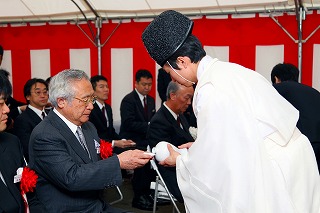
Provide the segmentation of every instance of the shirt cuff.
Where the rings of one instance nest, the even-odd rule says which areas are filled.
[[[114,145],[115,141],[113,139],[112,141],[112,147],[114,147]]]
[[[20,115],[22,112],[19,106],[17,108]]]

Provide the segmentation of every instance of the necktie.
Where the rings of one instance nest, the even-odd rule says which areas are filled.
[[[144,112],[145,118],[148,122],[148,109],[146,97],[144,96],[143,100],[144,104]]]
[[[104,105],[101,110],[102,110],[102,113],[104,118],[107,122],[107,128],[109,125],[108,118],[106,114],[106,110]]]
[[[87,147],[87,146],[84,135],[81,128],[78,126],[77,129],[76,133],[77,133],[79,140],[80,143],[83,148],[87,153],[90,159],[91,157],[89,151]]]
[[[42,118],[44,119],[46,115],[45,112],[42,112]]]
[[[180,128],[181,128],[181,121],[179,116],[177,116],[177,123]]]

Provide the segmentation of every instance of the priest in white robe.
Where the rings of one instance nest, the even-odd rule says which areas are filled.
[[[310,142],[296,127],[299,113],[291,104],[281,97],[268,81],[258,73],[233,63],[222,62],[207,56],[199,40],[191,34],[193,22],[185,16],[175,11],[170,10],[162,13],[153,20],[143,32],[142,39],[147,50],[152,58],[170,74],[173,79],[186,86],[191,86],[197,83],[193,104],[194,111],[197,117],[198,128],[196,141],[190,146],[187,154],[182,156],[169,147],[170,156],[160,164],[171,166],[176,165],[177,171],[178,184],[183,195],[187,212],[196,213],[287,213],[320,213],[320,179],[314,154]]]

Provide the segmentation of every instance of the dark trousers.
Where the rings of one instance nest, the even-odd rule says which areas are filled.
[[[132,184],[134,195],[134,197],[138,197],[145,194],[148,195],[151,193],[150,186],[151,182],[154,181],[155,181],[155,172],[151,167],[150,162],[140,168],[135,169],[134,172],[132,180]]]

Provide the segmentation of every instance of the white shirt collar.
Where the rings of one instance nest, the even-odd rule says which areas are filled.
[[[71,122],[66,118],[57,110],[56,109],[55,107],[53,110],[53,112],[54,112],[63,120],[73,133],[77,136],[76,133],[77,129],[77,125],[76,125]]]
[[[165,106],[175,119],[176,121],[178,116],[178,115],[171,110],[166,104],[166,102],[164,102],[163,105]]]
[[[44,110],[45,109],[41,110],[40,110],[36,108],[29,104],[28,107],[32,110],[42,119],[43,119],[42,115],[42,111],[43,112],[47,115]]]
[[[135,87],[135,90],[137,93],[142,103],[142,105],[144,105],[143,98],[146,97],[146,98],[148,97],[144,96],[138,92],[138,91]]]
[[[103,109],[101,108],[105,106],[105,104],[102,104],[98,101],[96,101],[96,102],[99,107],[101,111]]]

